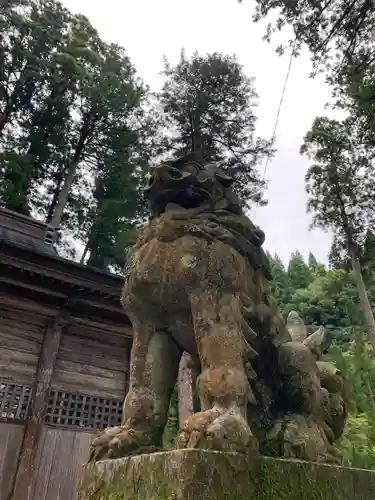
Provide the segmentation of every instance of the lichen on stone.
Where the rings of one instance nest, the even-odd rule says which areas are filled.
[[[244,214],[241,203],[232,187],[235,180],[216,164],[204,164],[193,155],[175,160],[166,161],[154,168],[146,191],[152,217],[128,255],[122,299],[122,304],[133,326],[133,342],[131,359],[129,391],[124,400],[122,426],[105,430],[92,444],[90,462],[118,458],[161,449],[173,390],[177,380],[179,363],[184,350],[196,361],[200,371],[196,386],[200,402],[200,411],[188,416],[181,424],[176,442],[176,448],[195,448],[240,452],[250,454],[272,450],[279,456],[331,463],[341,461],[334,444],[342,434],[346,418],[346,406],[343,395],[341,375],[319,363],[324,347],[324,330],[318,330],[309,336],[301,318],[294,311],[289,317],[289,324],[285,324],[270,290],[270,266],[262,246],[266,235]]]
[[[89,464],[84,468],[77,500],[372,500],[375,486],[375,471],[367,471],[293,460],[249,457],[238,453],[229,453],[200,450],[178,450],[167,452],[163,452]]]

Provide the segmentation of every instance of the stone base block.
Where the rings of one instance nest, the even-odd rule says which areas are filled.
[[[251,458],[240,454],[191,449],[187,449],[143,455],[91,464],[84,466],[76,500],[375,500],[375,471],[370,471],[317,464],[298,461],[267,458]]]

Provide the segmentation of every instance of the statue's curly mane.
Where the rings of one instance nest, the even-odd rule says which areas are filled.
[[[142,245],[153,237],[171,241],[187,233],[210,240],[219,240],[234,247],[249,263],[253,269],[261,269],[267,281],[272,278],[268,259],[262,247],[265,237],[264,233],[249,220],[243,212],[242,205],[239,199],[232,189],[234,179],[214,163],[204,164],[191,155],[180,159],[163,163],[162,175],[158,166],[158,174],[151,172],[149,186],[146,192],[149,200],[149,204],[152,220],[148,228],[140,236],[136,246]],[[164,221],[169,221],[161,227],[153,221],[163,215]]]

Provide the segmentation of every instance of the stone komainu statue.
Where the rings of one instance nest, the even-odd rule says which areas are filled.
[[[177,379],[179,362],[183,351],[188,351],[199,366],[197,386],[201,409],[186,420],[176,438],[176,446],[256,453],[336,463],[340,459],[334,443],[342,433],[346,416],[342,378],[332,365],[320,361],[324,332],[320,330],[310,337],[304,332],[297,315],[293,312],[285,324],[270,293],[269,284],[271,277],[268,260],[262,248],[264,234],[243,214],[240,201],[231,189],[233,179],[214,164],[203,165],[193,157],[186,157],[176,161],[166,162],[153,170],[147,192],[152,218],[128,255],[122,304],[133,325],[134,333],[130,370],[130,387],[124,402],[122,426],[107,429],[93,442],[90,460],[95,461],[155,450],[160,447],[171,395]]]

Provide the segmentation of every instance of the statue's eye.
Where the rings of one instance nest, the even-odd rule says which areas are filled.
[[[172,179],[181,179],[182,175],[182,174],[179,169],[174,168],[170,168],[169,170],[169,174]]]

